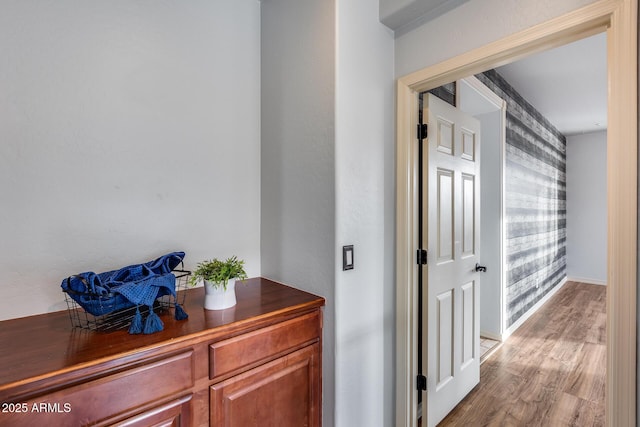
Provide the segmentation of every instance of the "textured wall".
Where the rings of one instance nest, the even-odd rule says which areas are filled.
[[[484,83],[507,102],[505,189],[505,236],[507,240],[506,249],[506,283],[507,327],[516,322],[523,314],[566,277],[566,141],[564,136],[508,84],[499,74],[492,70],[476,76]]]
[[[457,104],[456,99],[456,86],[457,86],[456,82],[451,82],[433,89],[429,90],[428,92],[434,95],[440,99],[454,106],[458,105]]]

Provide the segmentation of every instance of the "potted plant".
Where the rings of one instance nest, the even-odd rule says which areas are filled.
[[[189,279],[189,283],[193,286],[203,281],[205,290],[205,295],[204,308],[210,310],[219,310],[231,307],[236,304],[235,287],[236,280],[243,280],[247,278],[244,268],[244,261],[238,259],[235,255],[224,261],[215,259],[199,263]]]

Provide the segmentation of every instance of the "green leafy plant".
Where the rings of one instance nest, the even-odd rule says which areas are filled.
[[[229,280],[234,279],[245,280],[247,277],[244,267],[244,260],[239,260],[235,255],[224,261],[218,260],[217,258],[199,263],[189,279],[189,283],[194,286],[199,282],[205,280],[214,283],[215,288],[222,285],[226,291]]]

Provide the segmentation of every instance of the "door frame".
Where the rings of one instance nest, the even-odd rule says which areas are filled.
[[[516,60],[531,54],[556,47],[603,31],[607,31],[608,97],[607,166],[608,216],[607,301],[607,351],[606,418],[608,426],[636,426],[636,321],[637,251],[637,143],[638,137],[637,0],[598,0],[590,5],[524,30],[487,45],[397,79],[396,129],[396,425],[415,427],[417,423],[417,391],[415,385],[417,370],[416,332],[417,294],[417,265],[415,261],[417,233],[417,145],[415,141],[415,131],[418,120],[418,93]]]
[[[504,256],[506,252],[506,241],[504,237],[504,228],[502,219],[506,217],[504,198],[505,193],[506,141],[506,112],[507,104],[505,100],[499,96],[477,78],[472,75],[456,81],[465,83],[488,103],[492,104],[501,115],[501,124],[499,142],[499,149],[500,157],[497,161],[500,165],[499,176],[499,191],[500,195],[499,216],[500,220],[499,237],[500,244],[498,253],[499,283],[498,289],[499,293],[498,303],[499,309],[499,329],[498,333],[483,331],[481,326],[480,335],[503,342],[508,336],[506,321],[505,289],[506,273],[504,267],[506,263]],[[495,259],[487,260],[485,255],[487,254],[483,239],[484,233],[481,233],[481,264],[496,266]],[[462,100],[459,82],[456,86],[456,100]],[[486,289],[487,278],[484,274],[481,287]],[[481,207],[481,221],[488,216]],[[484,141],[481,145],[481,152],[486,145]],[[480,309],[482,314],[483,308],[481,296]],[[481,173],[481,183],[484,175]]]

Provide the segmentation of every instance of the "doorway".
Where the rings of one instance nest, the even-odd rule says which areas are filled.
[[[613,2],[603,0],[559,18],[405,77],[398,80],[397,125],[397,289],[398,318],[397,425],[415,426],[417,400],[413,385],[416,362],[412,346],[416,335],[415,312],[415,274],[414,207],[416,154],[411,131],[417,123],[417,94],[447,82],[497,66],[535,52],[554,47],[606,30],[608,34],[609,76],[608,189],[609,193],[608,206],[608,279],[609,287],[607,295],[609,340],[607,346],[607,420],[609,425],[635,425],[636,373],[636,337],[635,332],[636,308],[637,206],[637,51],[636,2],[632,0]]]

